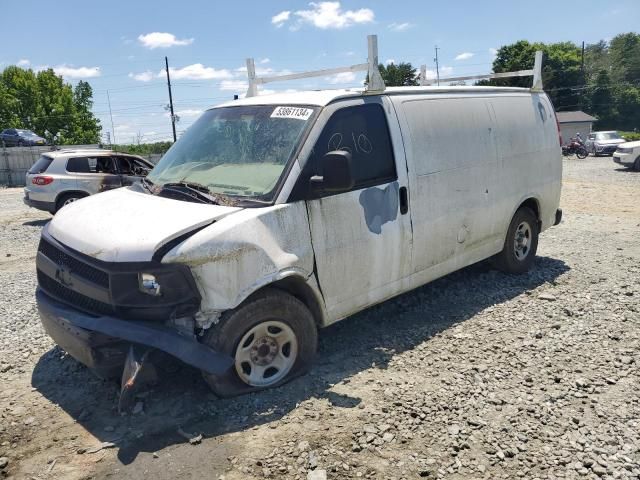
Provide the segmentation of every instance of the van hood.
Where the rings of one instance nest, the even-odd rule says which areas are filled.
[[[118,262],[150,261],[158,248],[175,238],[196,229],[207,225],[228,215],[241,210],[242,208],[196,203],[165,198],[131,190],[127,187],[114,190],[91,196],[65,206],[54,216],[49,226],[49,233],[58,241],[74,250],[103,261]]]

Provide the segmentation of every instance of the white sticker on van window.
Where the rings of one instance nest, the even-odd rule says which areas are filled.
[[[280,106],[276,107],[271,115],[271,118],[290,118],[295,119],[306,120],[310,117],[314,110],[307,108]]]

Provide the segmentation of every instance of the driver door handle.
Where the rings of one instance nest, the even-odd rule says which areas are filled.
[[[400,213],[404,215],[408,212],[408,192],[406,187],[402,186],[399,190],[399,191]]]

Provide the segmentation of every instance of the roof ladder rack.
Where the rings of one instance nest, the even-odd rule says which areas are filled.
[[[248,80],[249,84],[246,97],[258,96],[258,85],[275,82],[294,80],[332,75],[347,72],[366,71],[368,74],[368,83],[364,93],[378,93],[385,90],[385,85],[378,68],[378,58],[377,35],[368,35],[368,56],[367,63],[363,63],[349,66],[296,73],[284,75],[259,77],[256,74],[254,58],[247,58],[246,61]]]
[[[536,51],[535,56],[534,68],[530,70],[524,70],[512,72],[505,72],[482,75],[477,75],[456,77],[440,78],[440,82],[446,82],[472,80],[493,79],[533,76],[531,91],[543,91],[542,72],[542,67],[543,51]],[[420,85],[431,85],[427,82],[426,75],[426,65],[422,65],[420,73]]]

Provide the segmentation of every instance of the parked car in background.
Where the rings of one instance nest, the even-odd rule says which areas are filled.
[[[12,146],[27,146],[46,145],[46,140],[29,130],[19,129],[5,129],[0,134],[0,143],[4,142],[5,146],[9,147]]]
[[[24,194],[24,203],[31,207],[54,213],[66,205],[87,196],[123,186],[131,185],[145,176],[153,168],[153,164],[140,157],[107,150],[86,149],[84,150],[61,150],[44,153],[27,173]]]
[[[640,172],[640,141],[636,141],[632,142],[628,142],[620,144],[614,154],[613,157],[614,162],[621,165],[635,170]]]
[[[593,132],[588,135],[586,143],[587,150],[593,155],[595,156],[603,154],[610,155],[614,153],[620,144],[625,142],[624,138],[616,131],[603,131],[599,132]]]

